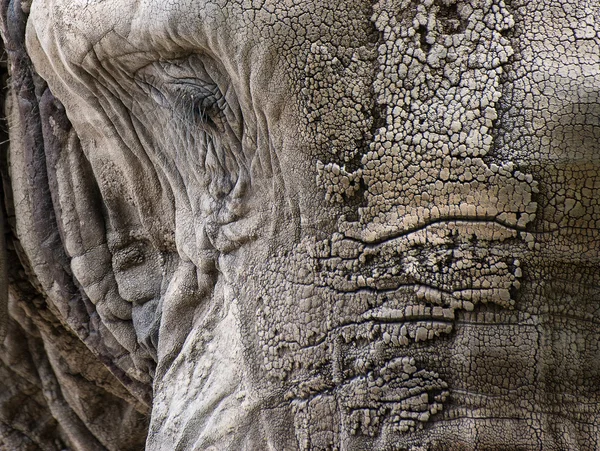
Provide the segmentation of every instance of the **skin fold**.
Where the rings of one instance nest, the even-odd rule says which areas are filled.
[[[334,4],[319,1],[37,0],[2,4],[2,30],[11,74],[6,112],[11,141],[8,149],[11,227],[9,251],[10,319],[1,362],[9,392],[0,402],[0,443],[29,449],[268,450],[586,450],[598,447],[600,405],[598,349],[600,184],[600,5],[587,0],[347,0]],[[22,422],[11,420],[19,393],[42,408],[24,410]],[[47,430],[34,429],[27,418],[47,417]]]

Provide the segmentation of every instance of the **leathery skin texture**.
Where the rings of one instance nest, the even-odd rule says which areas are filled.
[[[3,0],[0,13],[7,64],[0,67],[6,123],[1,161],[5,247],[9,296],[0,309],[0,449],[46,450],[590,450],[600,448],[600,6],[596,0],[301,0]]]

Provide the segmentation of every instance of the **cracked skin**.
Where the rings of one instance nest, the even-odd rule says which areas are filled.
[[[0,444],[21,449],[284,450],[590,450],[600,446],[599,335],[600,119],[600,4],[585,0],[345,0],[334,6],[317,0],[90,1],[38,0],[11,3],[3,9],[3,32],[12,76],[8,98],[10,178],[14,219],[9,237],[18,245],[20,276],[9,271],[11,317],[2,360],[11,394],[0,400]],[[17,395],[25,392],[41,407],[9,422]],[[49,419],[43,434],[26,420],[37,416]],[[54,233],[52,242],[38,224],[43,220]],[[102,416],[100,404],[114,413]],[[32,363],[16,363],[18,354]]]

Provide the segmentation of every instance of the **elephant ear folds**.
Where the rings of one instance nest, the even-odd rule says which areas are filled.
[[[8,270],[7,243],[4,220],[8,215],[5,214],[4,189],[7,185],[3,179],[2,173],[0,176],[0,346],[2,346],[8,333],[9,311],[8,305],[9,301],[8,296]],[[6,88],[8,76],[8,69],[4,60],[0,69],[1,88]],[[6,107],[6,93],[0,99],[0,114],[4,115]],[[2,164],[6,164],[6,149],[2,148]],[[0,39],[0,50],[4,53],[6,52],[5,45],[2,39]],[[4,144],[8,141],[4,141],[0,145]],[[3,116],[2,119],[7,120]],[[7,139],[7,136],[2,139]]]
[[[2,345],[7,334],[8,324],[8,301],[9,303],[8,294],[8,272],[7,261],[6,242],[4,230],[4,211],[2,206],[0,204],[0,345]]]

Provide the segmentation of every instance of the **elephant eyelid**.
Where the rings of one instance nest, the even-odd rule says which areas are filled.
[[[204,123],[209,123],[209,121],[212,121],[211,114],[215,115],[214,114],[215,110],[218,111],[218,101],[213,95],[209,95],[205,97],[200,97],[192,98],[191,104],[191,108],[193,117],[200,121]]]
[[[210,126],[216,126],[217,116],[220,116],[226,106],[224,97],[218,87],[214,84],[210,84],[200,85],[196,84],[192,85],[186,83],[180,91],[178,96],[177,107],[181,108],[192,122],[198,123]]]
[[[163,92],[152,83],[148,81],[141,79],[136,79],[135,81],[142,91],[147,95],[157,104],[162,107],[167,108],[170,106],[167,98]]]

